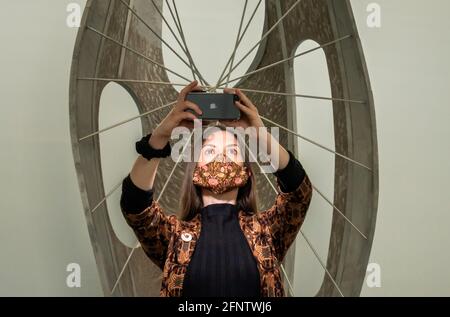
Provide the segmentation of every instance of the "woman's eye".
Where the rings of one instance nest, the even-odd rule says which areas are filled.
[[[214,149],[210,148],[208,149],[207,149],[204,151],[205,155],[210,155],[214,154]]]
[[[233,155],[237,155],[237,153],[238,153],[236,149],[232,148],[230,150],[229,148],[229,153]]]

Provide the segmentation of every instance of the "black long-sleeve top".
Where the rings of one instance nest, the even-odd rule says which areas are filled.
[[[255,258],[241,229],[239,223],[237,206],[229,203],[215,203],[201,208],[202,229],[195,249],[185,274],[183,285],[183,295],[188,297],[203,296],[225,297],[238,296],[258,297],[260,293],[260,278]],[[139,212],[151,205],[153,198],[153,190],[146,191],[139,188],[131,181],[130,174],[122,181],[122,194],[120,202],[122,210]],[[289,162],[285,168],[274,173],[281,190],[286,193],[293,191],[299,187],[305,175],[305,171],[300,163],[289,150]]]

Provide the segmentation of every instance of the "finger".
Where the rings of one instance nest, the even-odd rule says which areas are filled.
[[[179,113],[176,118],[177,122],[179,123],[183,120],[193,121],[197,119],[197,117],[192,113],[188,111],[184,111],[184,112]]]
[[[193,81],[182,89],[179,94],[177,100],[180,101],[184,101],[186,97],[186,96],[192,89],[198,85],[198,82],[195,80]]]
[[[235,101],[235,105],[242,111],[246,114],[249,115],[253,114],[252,113],[252,110],[250,108],[243,104],[239,101]]]
[[[223,89],[224,93],[235,94],[235,89],[231,88],[225,88]]]
[[[198,115],[202,115],[202,111],[198,105],[190,101],[187,100],[181,103],[181,107],[178,109],[181,111],[183,111],[187,109],[191,109],[195,111]]]
[[[198,85],[194,87],[194,89],[193,87],[191,91],[193,91],[204,92],[205,90],[203,86]]]
[[[236,93],[239,97],[243,104],[244,104],[250,108],[255,109],[256,109],[256,107],[251,101],[240,89],[235,89]]]

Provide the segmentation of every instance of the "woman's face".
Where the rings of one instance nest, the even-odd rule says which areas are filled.
[[[204,140],[197,165],[201,167],[214,160],[232,161],[242,166],[243,164],[243,156],[239,147],[237,137],[230,132],[219,130],[209,134],[205,140]]]

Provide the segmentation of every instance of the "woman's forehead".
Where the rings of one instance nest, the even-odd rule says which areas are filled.
[[[206,135],[204,140],[203,145],[215,145],[220,144],[224,146],[229,145],[234,145],[238,144],[236,136],[232,133],[228,131],[219,130],[221,131],[216,131]]]

